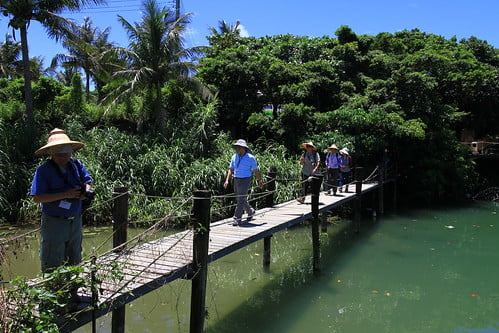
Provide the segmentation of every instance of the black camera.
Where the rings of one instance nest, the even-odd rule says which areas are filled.
[[[82,194],[87,198],[85,199],[92,200],[94,199],[96,194],[94,190],[88,189],[82,190],[83,193]]]
[[[89,189],[88,190],[84,184],[81,189],[81,191],[82,195],[86,198],[83,200],[82,201],[82,207],[83,211],[87,210],[90,207],[91,203],[95,197],[96,194],[94,190]]]

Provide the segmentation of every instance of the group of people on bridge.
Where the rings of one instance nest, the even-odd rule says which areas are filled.
[[[36,202],[41,204],[42,213],[41,222],[41,236],[40,257],[43,272],[49,272],[64,264],[76,265],[81,261],[82,223],[82,214],[85,208],[84,204],[92,195],[92,179],[89,173],[78,159],[71,157],[72,153],[82,148],[84,143],[71,140],[62,129],[55,128],[50,133],[47,143],[34,153],[38,155],[47,155],[51,157],[35,171],[30,193]],[[264,186],[256,159],[245,140],[239,139],[232,145],[235,151],[231,159],[223,187],[227,188],[232,178],[237,201],[233,217],[233,225],[238,226],[248,222],[254,217],[255,210],[248,201],[248,193],[254,176],[257,180],[259,188],[263,190]],[[337,145],[333,144],[326,149],[325,164],[327,169],[325,187],[329,195],[335,195],[344,188],[348,191],[352,162],[348,148],[338,149]],[[321,158],[315,145],[311,142],[301,144],[305,151],[300,157],[299,162],[302,167],[301,177],[302,181],[301,193],[297,199],[300,203],[304,203],[310,184],[309,178],[318,173],[321,165]],[[244,211],[248,216],[243,219]]]
[[[337,191],[342,192],[344,187],[346,192],[348,192],[348,187],[350,182],[350,178],[352,166],[352,159],[347,148],[339,149],[336,144],[333,144],[326,149],[325,154],[326,177],[325,184],[326,195],[337,195]],[[310,186],[309,178],[312,176],[320,173],[321,159],[316,146],[311,142],[302,143],[302,146],[305,150],[301,156],[299,162],[302,167],[301,177],[302,181],[301,195],[297,199],[300,203],[304,203],[305,197],[309,192]]]
[[[233,218],[233,225],[238,226],[249,222],[255,214],[255,210],[249,203],[247,198],[253,175],[257,178],[259,187],[263,189],[263,184],[262,179],[256,159],[245,140],[240,139],[232,145],[236,151],[231,160],[224,184],[224,188],[227,188],[231,178],[233,178],[234,190],[237,202]],[[325,187],[327,195],[336,195],[338,191],[342,192],[343,186],[348,193],[348,186],[350,182],[350,177],[352,165],[352,160],[347,147],[339,150],[335,143],[326,149],[325,164],[327,169]],[[296,200],[303,204],[310,188],[310,177],[319,173],[321,163],[321,159],[316,146],[311,142],[302,143],[302,146],[305,150],[298,161],[302,167],[301,176],[301,188],[300,195]],[[243,219],[244,212],[247,212],[247,218]]]

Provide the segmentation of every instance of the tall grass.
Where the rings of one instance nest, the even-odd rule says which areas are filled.
[[[225,133],[217,133],[212,121],[215,116],[213,107],[193,111],[202,114],[203,120],[196,126],[168,137],[157,133],[132,133],[121,131],[115,127],[86,129],[79,121],[69,118],[62,125],[71,139],[84,142],[85,146],[74,156],[81,160],[93,178],[93,185],[97,194],[92,206],[85,214],[87,223],[109,223],[112,218],[113,187],[127,186],[131,192],[129,215],[130,221],[145,225],[149,225],[170,214],[183,217],[170,221],[175,227],[189,224],[192,204],[191,197],[195,190],[210,190],[215,198],[212,202],[213,219],[225,218],[233,213],[234,198],[230,197],[232,186],[224,190],[223,185],[231,157],[235,152],[231,145],[237,138],[231,138]],[[0,150],[0,221],[37,220],[41,211],[29,195],[29,188],[35,169],[44,162],[46,158],[36,158],[32,152],[45,143],[49,129],[42,129],[33,132],[29,142],[24,126],[8,126],[0,122],[1,137],[3,141]],[[296,156],[289,156],[284,147],[278,145],[256,144],[249,142],[260,166],[262,174],[277,170],[277,184],[276,201],[285,201],[295,196],[299,187],[299,167]],[[264,193],[254,185],[251,198]],[[257,207],[263,206],[264,199],[252,202]],[[194,125],[194,118],[186,121]]]

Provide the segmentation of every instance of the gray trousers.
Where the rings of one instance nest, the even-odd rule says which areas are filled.
[[[246,178],[234,178],[234,191],[237,196],[236,203],[237,203],[234,214],[234,218],[241,219],[242,215],[244,210],[246,213],[250,213],[252,209],[248,201],[248,193],[250,185],[251,185],[252,177],[248,177]]]
[[[40,256],[42,272],[49,272],[54,269],[65,264],[70,265],[76,265],[81,262],[82,254],[82,215],[80,214],[72,220],[63,219],[45,214],[42,214],[41,223],[41,235]]]

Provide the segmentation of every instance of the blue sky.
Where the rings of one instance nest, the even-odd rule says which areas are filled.
[[[393,33],[401,30],[417,28],[425,32],[440,35],[446,38],[456,36],[458,40],[472,36],[485,40],[495,47],[499,49],[499,0],[320,0],[197,0],[181,0],[182,13],[193,13],[186,40],[187,46],[206,45],[210,27],[218,27],[219,20],[224,20],[230,24],[240,20],[243,34],[258,37],[268,35],[291,34],[310,37],[333,36],[336,29],[342,25],[349,25],[356,34],[376,35],[381,32]],[[108,0],[108,8],[85,9],[80,14],[69,13],[62,16],[74,18],[80,24],[85,16],[91,17],[94,25],[102,29],[111,27],[110,40],[121,46],[127,46],[129,40],[117,19],[118,13],[130,22],[140,21],[141,0]],[[62,47],[47,37],[43,29],[34,21],[28,31],[30,50],[30,57],[43,56],[47,67],[55,53],[65,53]],[[7,18],[0,15],[0,29],[3,41],[6,33],[12,33],[7,27]],[[174,5],[175,0],[158,0],[158,3],[169,7]]]

